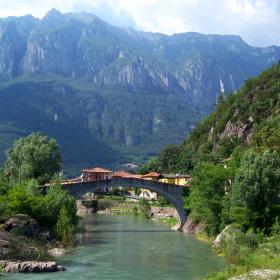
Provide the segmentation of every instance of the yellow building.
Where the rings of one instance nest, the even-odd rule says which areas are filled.
[[[191,176],[190,175],[182,174],[160,174],[155,172],[151,172],[142,176],[142,179],[147,180],[154,181],[182,186],[189,187],[189,181],[191,180]],[[159,195],[149,190],[143,189],[141,189],[141,194],[138,196],[148,199],[158,199]]]
[[[159,182],[173,184],[183,186],[188,186],[189,180],[190,182],[191,177],[190,175],[182,174],[162,174],[161,179],[160,177]]]
[[[163,183],[174,184],[175,184],[175,175],[163,175],[161,179],[159,179],[159,182]]]

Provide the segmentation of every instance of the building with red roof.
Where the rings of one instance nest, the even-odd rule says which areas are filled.
[[[143,179],[147,180],[151,180],[156,181],[160,179],[161,178],[161,174],[160,174],[156,172],[153,172],[143,175],[142,176]]]
[[[113,174],[113,172],[109,170],[101,168],[102,167],[94,167],[96,168],[91,168],[82,170],[82,180],[85,181],[89,181],[102,180],[111,179]]]

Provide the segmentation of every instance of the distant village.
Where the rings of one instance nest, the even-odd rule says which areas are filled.
[[[101,180],[108,180],[116,178],[130,178],[155,181],[162,183],[171,184],[188,188],[190,187],[191,176],[184,174],[161,174],[156,172],[152,172],[144,175],[138,174],[131,170],[119,171],[113,171],[99,167],[95,167],[93,168],[83,169],[80,176],[76,178],[64,180],[61,184],[74,184],[86,182],[91,182]],[[143,188],[141,188],[138,197],[143,198],[150,200],[155,200],[159,199],[159,194]],[[95,193],[101,193],[103,194],[110,193],[113,189],[106,187],[100,189]],[[134,188],[126,188],[127,194],[131,196],[137,196]]]

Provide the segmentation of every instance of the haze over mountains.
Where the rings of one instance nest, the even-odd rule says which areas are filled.
[[[57,139],[61,147],[68,172],[74,172],[83,166],[101,164],[109,166],[117,163],[138,162],[156,154],[165,144],[180,142],[204,115],[212,110],[220,93],[224,91],[236,91],[246,79],[256,75],[280,60],[280,48],[276,46],[258,48],[250,46],[237,36],[207,35],[195,33],[186,33],[169,36],[161,34],[147,33],[112,26],[93,15],[85,13],[73,14],[62,14],[56,10],[51,10],[42,20],[29,16],[0,19],[0,161],[3,162],[4,150],[10,146],[14,139],[34,131],[41,131]]]

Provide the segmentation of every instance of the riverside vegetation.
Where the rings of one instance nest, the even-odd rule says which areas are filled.
[[[54,179],[51,188],[48,189],[46,196],[42,194],[38,187],[50,180],[54,178],[61,168],[61,156],[55,140],[46,137],[39,133],[33,133],[27,137],[17,140],[14,145],[7,153],[7,158],[4,166],[1,171],[0,192],[0,215],[1,219],[0,234],[5,240],[0,245],[0,258],[10,260],[48,260],[50,257],[46,251],[52,247],[59,245],[63,247],[73,245],[77,226],[77,221],[75,199],[60,187],[59,180]]]
[[[153,159],[142,167],[142,173],[151,170],[161,172],[184,172],[192,174],[191,189],[190,194],[185,197],[185,207],[193,221],[204,225],[204,231],[208,239],[212,239],[222,231],[219,242],[214,245],[215,249],[226,257],[230,264],[225,272],[210,274],[207,279],[228,279],[232,276],[242,274],[255,269],[280,269],[280,226],[279,222],[280,210],[279,198],[280,186],[280,63],[255,78],[247,81],[237,94],[221,94],[217,101],[216,109],[196,128],[182,144],[169,146],[161,152],[158,158]]]

